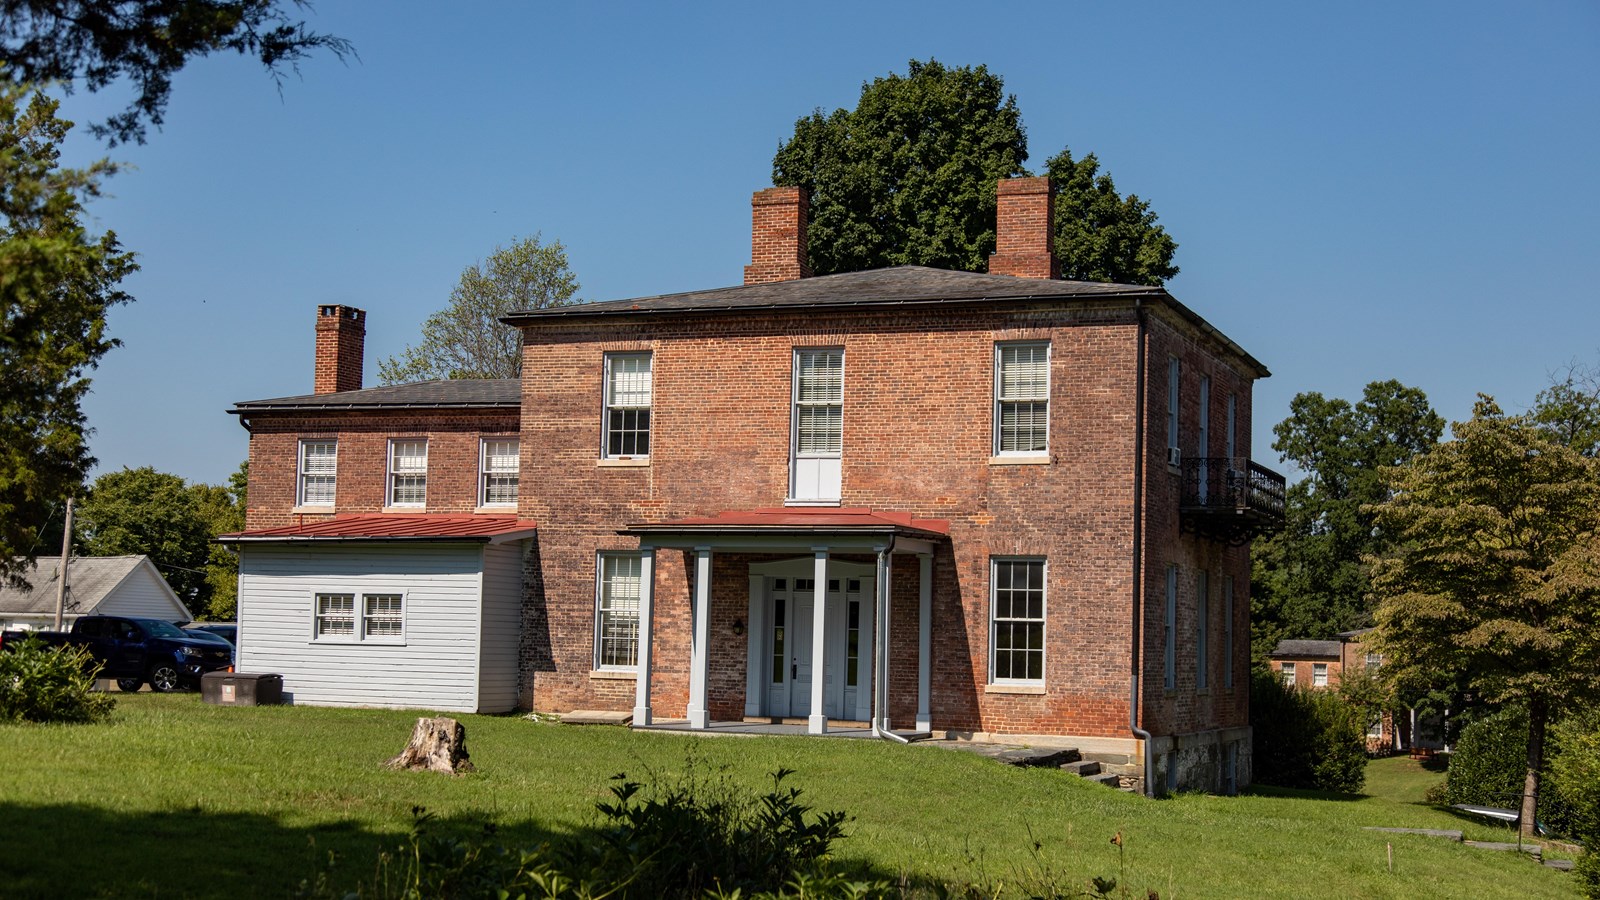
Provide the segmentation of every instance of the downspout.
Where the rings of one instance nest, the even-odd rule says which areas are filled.
[[[888,641],[891,559],[897,536],[891,534],[889,545],[878,553],[874,636],[875,666],[872,711],[870,724],[872,736],[890,740],[903,744],[909,744],[910,740],[892,732],[887,726],[889,645]]]
[[[1143,580],[1142,539],[1145,456],[1144,446],[1145,430],[1145,382],[1147,326],[1146,311],[1140,298],[1134,299],[1137,324],[1135,396],[1135,418],[1133,512],[1132,534],[1133,548],[1132,633],[1129,726],[1133,734],[1143,742],[1144,796],[1154,796],[1154,765],[1151,750],[1152,735],[1139,725],[1142,665],[1142,600]]]

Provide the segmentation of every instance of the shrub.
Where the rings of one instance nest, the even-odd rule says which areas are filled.
[[[1462,730],[1460,740],[1451,756],[1443,799],[1448,804],[1465,803],[1519,809],[1525,788],[1529,728],[1526,708],[1513,706],[1481,718]],[[1585,822],[1583,775],[1583,739],[1586,731],[1600,729],[1600,723],[1592,714],[1555,723],[1547,730],[1544,756],[1545,770],[1540,783],[1537,819],[1539,826],[1548,831],[1582,838],[1590,825]],[[1567,746],[1573,740],[1579,741],[1577,749]]]
[[[1363,711],[1331,691],[1300,690],[1287,686],[1268,671],[1258,670],[1253,675],[1251,693],[1254,780],[1262,784],[1355,793],[1363,786],[1366,761]]]
[[[1600,898],[1600,714],[1591,713],[1564,721],[1551,730],[1557,733],[1561,751],[1550,763],[1550,775],[1545,784],[1556,791],[1565,802],[1567,816],[1564,824],[1568,833],[1585,843],[1587,850],[1574,872],[1588,898]]]
[[[91,723],[106,719],[116,702],[107,694],[93,692],[95,674],[99,668],[87,648],[80,646],[51,647],[34,635],[29,635],[14,646],[9,645],[0,655],[0,721],[17,721],[71,723]]]

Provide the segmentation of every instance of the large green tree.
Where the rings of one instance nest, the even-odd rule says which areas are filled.
[[[83,224],[83,202],[99,193],[101,181],[115,169],[105,160],[81,169],[62,168],[58,162],[59,146],[72,124],[56,117],[58,102],[0,82],[0,296],[0,575],[15,576],[25,560],[55,547],[40,547],[40,532],[54,519],[58,525],[62,500],[80,489],[94,460],[88,453],[81,402],[90,385],[86,374],[117,342],[106,334],[106,312],[131,298],[117,286],[136,266],[111,232],[95,236]]]
[[[1453,439],[1385,473],[1389,496],[1372,508],[1375,524],[1392,537],[1388,554],[1374,559],[1372,590],[1378,602],[1376,648],[1385,654],[1384,673],[1405,696],[1445,684],[1461,685],[1490,703],[1520,702],[1529,710],[1529,733],[1521,824],[1526,834],[1534,827],[1547,723],[1600,701],[1600,463],[1549,437],[1528,416],[1506,416],[1490,397],[1480,397],[1470,421],[1453,425]]]
[[[0,0],[0,76],[19,84],[52,84],[70,92],[80,81],[91,92],[124,82],[132,84],[137,95],[126,109],[89,129],[115,146],[120,141],[144,141],[146,123],[161,126],[175,76],[191,58],[227,51],[257,58],[278,83],[314,50],[327,50],[342,58],[355,52],[347,40],[307,30],[288,10],[310,8],[304,0],[101,0]]]
[[[1553,377],[1550,384],[1538,394],[1531,412],[1533,421],[1553,439],[1573,448],[1588,457],[1600,456],[1600,369],[1574,363]]]
[[[1027,138],[1015,97],[1005,93],[1003,79],[984,67],[949,67],[931,60],[909,62],[906,76],[892,73],[864,84],[855,109],[817,110],[796,122],[793,135],[778,150],[773,161],[773,184],[808,188],[811,196],[811,217],[807,235],[811,270],[820,275],[907,264],[983,272],[995,245],[995,191],[998,180],[1026,174]],[[1093,154],[1077,160],[1065,149],[1046,165],[1058,191],[1054,224],[1063,275],[1068,278],[1158,285],[1178,271],[1170,262],[1177,246],[1158,224],[1147,203],[1135,196],[1121,197]]]
[[[189,486],[199,517],[205,522],[208,535],[213,537],[244,530],[248,476],[248,460],[230,476],[227,486],[196,483]],[[205,585],[201,592],[205,601],[201,608],[192,609],[196,616],[213,620],[231,620],[237,616],[238,557],[234,551],[220,544],[210,542],[207,549],[207,560],[203,568]]]
[[[581,285],[569,267],[565,249],[560,240],[545,244],[537,234],[495,249],[488,258],[465,268],[446,308],[429,316],[422,326],[422,341],[403,350],[401,354],[379,361],[379,381],[388,384],[434,379],[475,378],[516,378],[521,372],[521,332],[498,321],[500,317],[515,311],[570,305]]]
[[[205,569],[210,559],[212,530],[201,510],[195,492],[177,475],[159,472],[150,466],[104,473],[95,479],[81,507],[79,542],[85,554],[96,556],[148,555],[180,598],[198,615],[203,614],[211,597]]]
[[[1305,475],[1288,489],[1284,530],[1255,544],[1252,583],[1253,654],[1263,660],[1280,638],[1332,639],[1338,632],[1370,624],[1368,570],[1364,558],[1383,551],[1391,537],[1376,525],[1370,507],[1387,499],[1390,493],[1382,469],[1402,464],[1436,444],[1445,426],[1421,390],[1390,380],[1369,383],[1356,403],[1308,391],[1292,398],[1289,416],[1274,427],[1274,448]]]

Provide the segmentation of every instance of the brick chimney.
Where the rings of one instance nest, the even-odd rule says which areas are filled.
[[[363,362],[365,327],[365,310],[339,305],[319,305],[317,319],[314,382],[314,394],[321,394],[357,390],[363,387]]]
[[[784,281],[810,277],[811,273],[807,260],[807,228],[809,221],[809,194],[801,187],[774,187],[753,193],[752,201],[752,263],[745,267],[744,284],[749,285]]]
[[[997,184],[997,250],[990,256],[988,270],[992,274],[1044,279],[1059,278],[1059,266],[1053,252],[1053,236],[1052,217],[1054,193],[1049,177],[1012,177]]]

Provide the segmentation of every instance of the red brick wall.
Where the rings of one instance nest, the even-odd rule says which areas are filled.
[[[338,441],[335,509],[339,514],[382,511],[386,494],[388,440],[393,439],[426,439],[428,443],[428,471],[426,508],[408,511],[436,513],[471,513],[477,504],[480,437],[518,436],[518,410],[494,410],[412,410],[397,412],[253,413],[250,417],[250,473],[246,528],[255,529],[288,525],[307,517],[294,513],[297,485],[298,446],[301,439],[334,439]],[[527,487],[525,473],[519,487]]]
[[[575,321],[542,325],[524,336],[522,517],[539,521],[540,595],[529,604],[526,699],[542,710],[632,706],[631,682],[592,678],[596,550],[638,546],[615,532],[627,524],[782,505],[788,486],[791,366],[795,347],[842,346],[845,350],[843,503],[951,520],[952,536],[935,557],[932,709],[935,727],[1003,732],[1127,736],[1133,574],[1131,554],[1135,325],[1131,308],[1108,306],[1067,311],[1018,309],[905,314],[871,312],[828,320],[811,317],[675,317],[599,325]],[[1248,554],[1178,533],[1176,480],[1165,469],[1165,357],[1171,351],[1186,358],[1187,402],[1193,404],[1197,370],[1212,371],[1217,409],[1231,389],[1239,391],[1239,453],[1248,454],[1249,379],[1222,366],[1197,331],[1156,316],[1150,356],[1149,455],[1145,585],[1146,663],[1158,689],[1144,713],[1164,729],[1192,730],[1247,722]],[[1169,558],[1191,573],[1201,563],[1214,569],[1213,615],[1220,616],[1222,574],[1235,575],[1235,688],[1223,693],[1221,659],[1214,660],[1212,691],[1159,692],[1161,597]],[[996,555],[1044,556],[1048,561],[1045,694],[988,693],[989,560]],[[1043,339],[1052,341],[1051,465],[990,465],[994,342]],[[652,349],[654,398],[649,466],[599,466],[603,353]],[[712,614],[710,703],[713,719],[743,715],[746,642],[730,630],[747,612],[746,558],[716,560]],[[688,586],[680,553],[658,553],[653,694],[658,716],[680,715],[687,698]],[[915,713],[916,559],[896,558],[891,709],[899,724]],[[1223,647],[1220,623],[1211,631],[1214,655]],[[1214,434],[1220,448],[1222,413],[1213,411]],[[1193,409],[1184,432],[1193,440]]]

